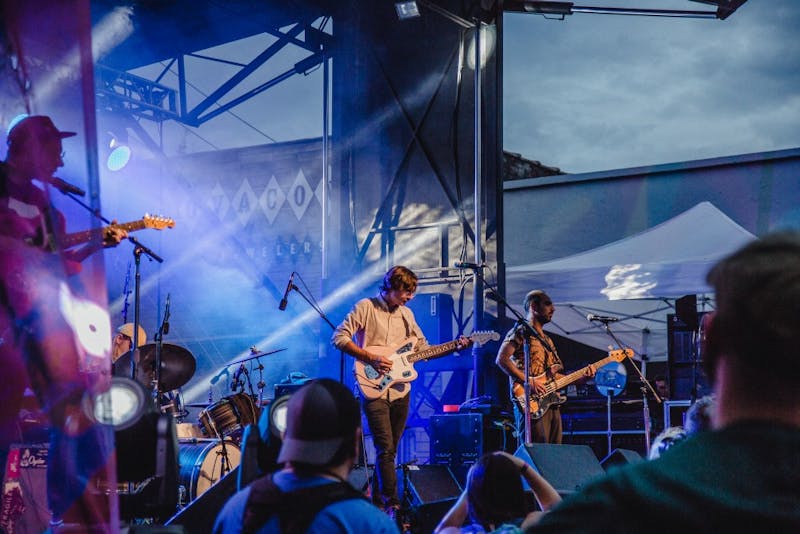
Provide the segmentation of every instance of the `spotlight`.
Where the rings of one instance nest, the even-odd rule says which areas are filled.
[[[127,429],[141,420],[144,415],[150,411],[155,411],[147,392],[138,382],[122,377],[114,377],[109,390],[98,395],[94,401],[94,411],[95,419],[101,423],[114,426],[115,431]]]
[[[94,415],[98,422],[113,426],[117,461],[117,477],[119,481],[136,485],[136,490],[120,493],[120,511],[123,519],[132,519],[138,517],[167,518],[175,512],[178,498],[178,444],[174,419],[171,415],[159,413],[149,391],[139,382],[123,377],[113,377],[109,390],[97,396],[94,401]]]
[[[269,439],[281,441],[285,432],[287,424],[287,411],[289,395],[286,395],[277,399],[271,404],[269,412]]]
[[[399,19],[402,20],[419,17],[420,15],[419,9],[416,1],[407,1],[403,2],[396,2],[395,5],[396,12]]]
[[[274,472],[279,466],[277,461],[284,433],[286,429],[289,394],[278,397],[263,409],[257,425],[249,425],[245,428],[242,439],[241,459],[237,479],[237,486],[240,490],[261,474]]]
[[[131,150],[128,141],[127,129],[124,129],[119,132],[107,131],[108,141],[108,146],[110,150],[107,160],[107,168],[112,171],[118,171],[124,168],[129,162],[131,155]]]

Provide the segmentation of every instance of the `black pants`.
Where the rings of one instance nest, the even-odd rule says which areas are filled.
[[[378,494],[373,496],[373,500],[377,505],[385,507],[394,506],[399,506],[400,502],[398,497],[396,468],[395,463],[398,445],[405,427],[409,410],[410,394],[390,402],[385,397],[369,401],[362,400],[362,407],[365,414],[376,452],[376,470],[378,482]]]

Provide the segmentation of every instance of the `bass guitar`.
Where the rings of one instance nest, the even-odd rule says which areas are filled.
[[[552,405],[561,405],[568,399],[559,391],[586,376],[586,372],[590,366],[583,368],[558,378],[549,378],[546,384],[544,393],[538,394],[532,391],[529,398],[530,415],[532,419],[540,419]],[[621,349],[608,352],[608,356],[592,364],[596,370],[612,362],[621,362],[627,357],[633,358],[633,349]],[[515,382],[512,387],[512,400],[516,403],[520,410],[524,410],[525,394],[524,385]],[[546,377],[544,373],[534,378]]]
[[[357,382],[364,398],[371,400],[378,398],[386,392],[393,384],[411,382],[417,378],[418,374],[412,365],[416,362],[441,357],[456,351],[458,347],[458,340],[432,346],[417,352],[412,351],[418,340],[413,336],[406,339],[395,347],[365,347],[366,351],[383,356],[388,356],[393,362],[392,370],[384,374],[377,370],[372,366],[356,359],[354,371]],[[492,340],[498,340],[500,336],[496,331],[477,331],[466,337],[478,346]]]

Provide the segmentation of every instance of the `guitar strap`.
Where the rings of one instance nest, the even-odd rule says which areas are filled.
[[[405,305],[400,307],[401,316],[404,322],[406,330],[406,338],[417,335],[413,331],[411,326],[411,322],[407,314],[411,312],[409,311]]]
[[[545,365],[545,370],[548,371],[554,366],[559,365],[563,366],[560,358],[554,348],[545,336],[538,336],[533,339],[537,339],[546,352],[551,355],[553,361],[551,365]],[[524,349],[530,356],[530,340],[534,337],[526,334],[522,337],[525,340]],[[527,329],[523,329],[523,333],[525,333]]]

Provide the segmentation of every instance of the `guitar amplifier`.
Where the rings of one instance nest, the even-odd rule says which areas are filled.
[[[429,463],[444,465],[456,466],[475,463],[480,456],[488,452],[503,450],[513,452],[515,443],[513,436],[513,424],[509,419],[476,413],[465,413],[461,414],[447,414],[431,416],[429,424],[431,454]]]

